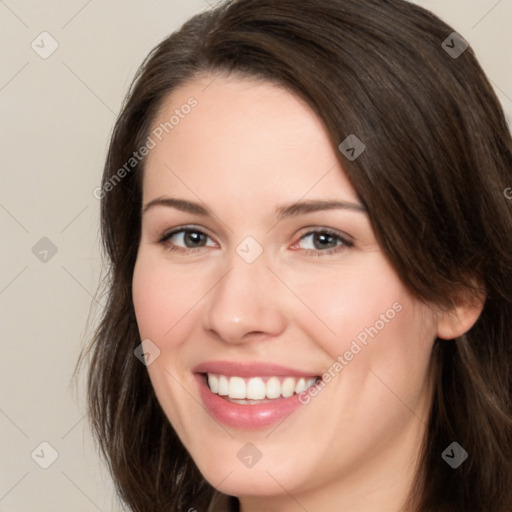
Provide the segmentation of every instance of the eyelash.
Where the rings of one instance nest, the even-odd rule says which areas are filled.
[[[335,247],[326,250],[310,249],[302,249],[303,253],[309,256],[315,256],[319,257],[332,254],[338,253],[348,248],[353,247],[353,243],[339,233],[330,229],[322,228],[309,231],[300,237],[299,242],[310,235],[319,234],[324,234],[336,238],[341,244]],[[192,226],[176,228],[175,229],[163,235],[157,243],[164,245],[167,250],[184,254],[188,254],[205,248],[203,247],[205,246],[193,248],[182,248],[168,242],[171,237],[182,232],[187,233],[194,232],[208,237],[208,235],[201,230]]]

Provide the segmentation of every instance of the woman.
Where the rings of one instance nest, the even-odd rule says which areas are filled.
[[[310,511],[325,510],[401,512],[507,511],[512,508],[511,456],[512,204],[503,193],[512,182],[512,143],[500,104],[466,42],[432,13],[401,0],[309,0],[297,1],[238,0],[196,16],[153,50],[139,70],[115,127],[100,191],[103,241],[109,260],[108,303],[92,344],[88,386],[91,422],[122,498],[133,511]]]

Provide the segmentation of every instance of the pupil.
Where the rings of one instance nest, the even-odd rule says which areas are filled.
[[[332,235],[327,234],[323,233],[324,234],[317,234],[314,239],[315,241],[319,240],[320,244],[315,243],[315,248],[325,248],[328,243],[329,245],[329,240],[332,242],[334,238]]]
[[[190,241],[192,244],[193,245],[198,243],[199,241],[200,243],[201,234],[197,232],[192,232],[189,232],[187,236],[188,240],[186,241]]]

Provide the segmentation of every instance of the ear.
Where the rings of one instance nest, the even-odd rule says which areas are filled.
[[[477,293],[475,292],[465,291],[457,294],[454,298],[455,308],[448,310],[439,312],[437,319],[437,337],[442,339],[449,340],[459,337],[471,329],[482,312],[485,301],[485,295],[483,292]]]

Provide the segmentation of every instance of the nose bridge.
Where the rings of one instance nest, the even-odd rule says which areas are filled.
[[[265,334],[275,336],[284,328],[285,324],[284,312],[279,299],[280,295],[274,276],[267,266],[269,263],[263,248],[258,249],[252,240],[245,240],[238,246],[229,259],[226,271],[214,287],[209,295],[208,305],[203,316],[203,325],[205,329],[215,332],[222,340],[232,343],[241,343],[251,334]]]

